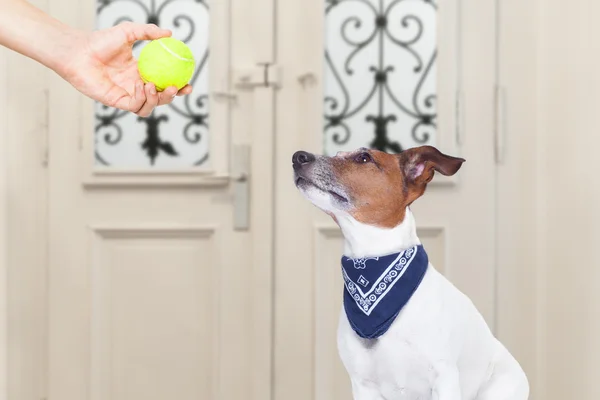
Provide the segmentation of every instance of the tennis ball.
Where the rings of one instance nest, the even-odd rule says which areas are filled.
[[[175,86],[179,89],[183,88],[189,82],[193,75],[194,71],[195,63],[193,55],[189,47],[183,42],[171,37],[167,37],[149,42],[141,51],[138,61],[138,69],[142,80],[146,83],[150,82],[155,84],[157,91],[162,91],[171,86]]]

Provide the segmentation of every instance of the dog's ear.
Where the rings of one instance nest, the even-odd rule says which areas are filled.
[[[422,146],[408,149],[402,152],[398,155],[399,163],[404,176],[404,180],[409,192],[413,192],[410,203],[423,194],[426,186],[433,178],[435,171],[447,176],[453,175],[458,171],[465,160],[463,158],[453,157],[442,153],[434,147],[430,146]]]

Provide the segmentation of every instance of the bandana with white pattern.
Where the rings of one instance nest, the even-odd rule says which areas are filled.
[[[408,302],[420,284],[426,272],[428,264],[428,257],[422,245],[418,245],[398,253],[384,256],[352,259],[347,257],[342,257],[342,273],[345,285],[344,296],[344,308],[350,324],[355,332],[361,337],[371,339],[379,337],[387,331],[401,310]]]

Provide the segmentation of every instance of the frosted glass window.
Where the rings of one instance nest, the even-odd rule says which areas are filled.
[[[97,166],[112,167],[123,169],[149,169],[153,168],[170,169],[200,167],[208,160],[209,152],[208,55],[209,15],[209,0],[97,0],[97,28],[110,27],[124,21],[130,21],[142,23],[152,23],[173,31],[173,37],[183,41],[192,49],[196,62],[196,69],[191,83],[195,89],[191,95],[176,99],[171,105],[158,107],[149,118],[139,118],[134,114],[122,111],[99,104],[95,104],[95,161]],[[145,42],[138,42],[134,48],[134,56],[138,56]]]
[[[436,95],[436,65],[437,45],[436,41],[437,5],[434,0],[325,0],[326,26],[325,79],[324,151],[328,154],[365,147],[391,152],[399,152],[404,149],[425,144],[435,144],[437,124]]]

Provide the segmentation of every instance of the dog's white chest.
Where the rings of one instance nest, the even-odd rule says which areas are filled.
[[[389,332],[381,338],[373,340],[362,339],[352,334],[351,328],[343,314],[338,333],[338,348],[343,362],[352,380],[353,391],[356,399],[384,400],[426,400],[431,398],[432,386],[436,373],[433,365],[417,344],[406,337],[396,337],[393,332]]]

